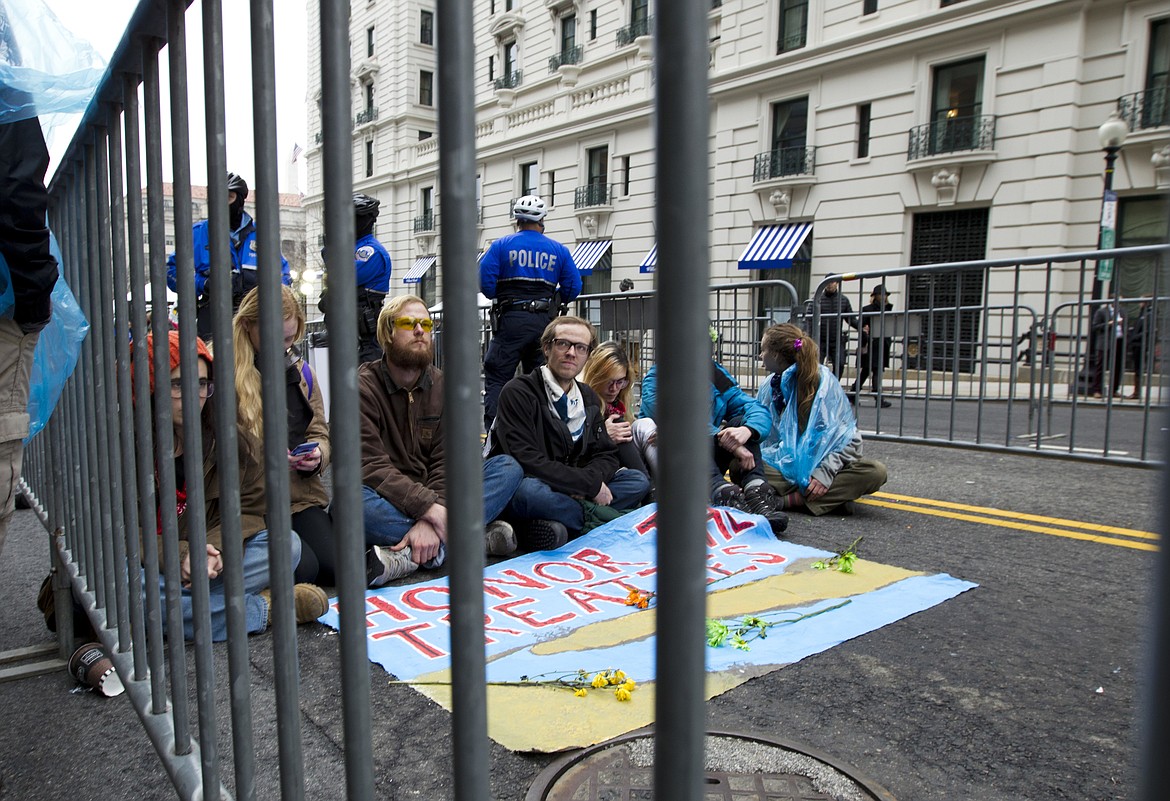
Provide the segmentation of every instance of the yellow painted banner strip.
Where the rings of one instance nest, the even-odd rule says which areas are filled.
[[[1004,517],[1044,524],[1124,536],[1155,540],[1160,540],[1159,534],[1139,530],[1030,514],[985,507],[972,506],[952,502],[879,492],[871,497],[882,498],[927,506],[971,512],[993,516]]]
[[[984,517],[900,503],[891,503],[870,497],[858,500],[857,502],[880,507],[907,511],[986,525],[1057,536],[1079,540],[1088,541],[1140,550],[1157,551],[1158,545],[1146,542],[1120,539],[1075,531],[1036,525],[992,517]]]

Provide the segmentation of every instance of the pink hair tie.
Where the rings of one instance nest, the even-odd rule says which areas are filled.
[[[801,338],[796,338],[793,343],[793,349],[798,351],[802,348],[803,342]]]

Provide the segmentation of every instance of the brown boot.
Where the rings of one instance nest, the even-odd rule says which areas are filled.
[[[297,625],[314,621],[326,613],[328,609],[328,598],[325,592],[318,586],[308,583],[299,583],[294,586],[294,599],[295,617]],[[257,593],[268,603],[268,623],[271,624],[272,614],[271,589],[266,589]]]

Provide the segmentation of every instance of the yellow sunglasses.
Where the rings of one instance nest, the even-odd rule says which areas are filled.
[[[393,320],[394,326],[400,330],[411,331],[417,326],[421,326],[424,332],[432,332],[434,325],[432,320],[428,318],[398,317]]]

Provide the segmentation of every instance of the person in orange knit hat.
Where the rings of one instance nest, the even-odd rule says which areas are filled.
[[[198,404],[202,432],[206,538],[205,560],[191,554],[188,541],[187,477],[184,470],[183,447],[183,398],[180,377],[179,333],[174,329],[169,332],[170,391],[172,405],[176,490],[175,502],[178,516],[181,588],[180,595],[186,639],[194,639],[191,591],[192,572],[204,567],[209,581],[212,641],[227,640],[225,587],[223,583],[222,526],[213,407],[206,402],[214,392],[212,355],[203,341],[196,338],[199,379]],[[240,500],[240,524],[243,541],[243,567],[246,628],[250,634],[265,631],[270,623],[269,540],[265,522],[264,470],[258,458],[258,445],[242,431],[239,440]],[[294,590],[297,623],[313,621],[327,611],[328,601],[325,592],[313,584],[296,584]],[[291,538],[293,568],[300,562],[301,541],[294,531]],[[147,335],[152,397],[155,384],[152,335]],[[160,573],[160,589],[166,593],[165,577]],[[158,533],[161,537],[161,514]]]

